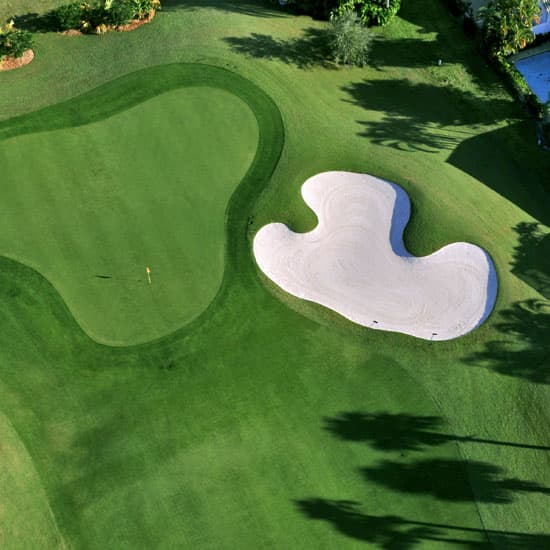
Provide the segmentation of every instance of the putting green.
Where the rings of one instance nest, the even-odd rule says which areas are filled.
[[[223,89],[205,83],[173,89],[138,103],[124,88],[135,82],[135,77],[91,92],[85,108],[89,124],[73,124],[46,132],[29,132],[0,142],[0,162],[4,171],[0,227],[0,253],[33,266],[53,282],[84,329],[96,340],[116,345],[152,340],[175,330],[202,312],[215,296],[223,278],[225,210],[230,197],[243,178],[254,157],[259,133],[256,117],[248,105],[233,92],[231,84]],[[66,119],[69,112],[83,108],[78,99],[56,108]],[[118,97],[119,103],[116,114],[102,112],[106,102],[111,103]],[[152,284],[147,283],[146,266],[150,266]],[[141,79],[153,76],[144,71]]]

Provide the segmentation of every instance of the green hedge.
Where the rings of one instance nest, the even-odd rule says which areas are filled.
[[[15,29],[12,24],[2,28],[0,26],[0,60],[5,57],[10,57],[17,58],[21,57],[26,50],[32,49],[34,41],[33,36],[30,32],[23,30]]]
[[[136,19],[143,19],[152,11],[160,8],[160,0],[112,0],[112,2],[103,1],[92,5],[86,2],[74,2],[60,6],[49,13],[56,31],[65,31],[74,29],[88,32],[92,31],[102,32],[108,28],[115,27],[126,24]]]
[[[546,107],[532,91],[523,76],[509,60],[504,58],[498,58],[493,60],[494,64],[506,83],[514,92],[520,101],[525,104],[531,113],[538,119],[542,119],[545,115]]]
[[[343,14],[351,8],[357,13],[362,23],[368,26],[379,25],[383,26],[390,21],[400,8],[401,0],[389,0],[389,9],[386,5],[388,0],[288,0],[282,4],[289,7],[292,10],[298,13],[307,14],[320,19],[328,19],[332,13]],[[281,3],[277,0],[270,0],[274,3]]]

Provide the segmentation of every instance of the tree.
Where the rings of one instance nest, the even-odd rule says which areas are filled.
[[[351,8],[342,12],[335,13],[331,16],[329,25],[330,45],[336,62],[351,65],[363,66],[367,63],[371,40],[371,33],[361,22],[356,12]]]
[[[490,0],[487,6],[480,9],[479,12],[484,21],[482,32],[484,42],[490,56],[498,58],[514,54],[534,40],[534,34],[531,27],[540,20],[540,8],[537,0]]]
[[[342,13],[350,9],[354,9],[358,14],[363,24],[370,26],[384,26],[390,21],[400,8],[401,0],[340,0],[339,6],[337,12]]]
[[[34,40],[32,34],[25,30],[15,29],[13,20],[4,26],[0,26],[0,60],[5,57],[18,58],[22,56],[24,52],[33,47]]]

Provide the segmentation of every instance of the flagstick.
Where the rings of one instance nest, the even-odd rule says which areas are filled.
[[[146,272],[148,280],[149,285],[151,285],[151,270],[147,265],[146,270]]]

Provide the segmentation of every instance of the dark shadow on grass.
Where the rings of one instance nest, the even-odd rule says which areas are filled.
[[[295,501],[300,512],[309,519],[322,520],[330,522],[337,531],[353,539],[377,545],[382,548],[393,549],[407,549],[412,548],[435,535],[436,531],[430,527],[409,525],[398,517],[394,516],[376,516],[365,514],[359,511],[357,502],[351,501],[334,501],[316,498]]]
[[[367,443],[378,450],[387,451],[417,451],[429,446],[436,446],[451,442],[474,443],[497,445],[535,450],[550,451],[550,446],[541,446],[519,443],[490,440],[471,436],[460,436],[441,432],[444,425],[443,418],[436,416],[420,416],[403,413],[396,414],[381,412],[377,413],[355,412],[345,412],[333,418],[325,418],[325,429],[340,440],[362,442]]]
[[[496,328],[502,333],[502,339],[487,343],[484,349],[474,353],[466,358],[466,362],[473,365],[491,369],[501,374],[523,379],[532,383],[545,384],[550,384],[550,301],[531,299],[516,303],[510,308],[499,312],[501,322],[496,323]]]
[[[359,135],[366,137],[372,142],[376,144],[402,151],[435,153],[443,149],[453,149],[464,137],[464,131],[449,129],[442,129],[438,124],[418,122],[406,116],[398,116],[384,115],[383,120],[369,121],[358,121],[365,129]]]
[[[402,493],[429,495],[442,501],[457,502],[470,502],[474,501],[499,504],[505,504],[513,502],[518,493],[537,493],[550,495],[550,489],[534,482],[505,477],[505,473],[502,468],[486,463],[476,461],[435,458],[415,461],[408,463],[387,460],[381,461],[377,466],[361,468],[361,472],[368,482],[378,484]],[[472,485],[476,487],[476,494],[474,498],[466,470],[472,481]]]
[[[382,79],[357,82],[342,88],[350,97],[350,102],[369,111],[374,111],[384,114],[381,120],[358,121],[364,128],[358,135],[366,137],[377,144],[405,151],[437,152],[441,150],[452,150],[459,144],[477,134],[481,129],[505,119],[512,114],[514,107],[511,101],[481,96],[449,86],[438,86],[422,83],[413,83],[406,79]]]
[[[223,39],[236,52],[254,58],[275,60],[304,69],[316,66],[327,68],[336,68],[330,57],[330,51],[328,44],[327,32],[323,29],[313,28],[306,28],[301,37],[287,40],[282,40],[269,35],[254,33],[247,37],[228,37]]]
[[[378,37],[372,42],[370,55],[371,65],[379,69],[386,67],[401,67],[420,68],[432,66],[436,66],[439,59],[444,58],[446,63],[459,63],[463,61],[463,56],[458,55],[457,50],[450,50],[447,44],[439,36],[435,39],[430,41],[419,38],[387,39],[383,37]]]
[[[523,210],[546,225],[550,225],[550,208],[548,208],[548,194],[550,190],[550,155],[536,146],[536,137],[532,121],[529,120],[508,125],[485,133],[481,133],[461,142],[448,158],[447,162],[475,178],[518,206]]]
[[[533,222],[521,222],[513,228],[518,235],[518,244],[514,250],[514,255],[512,263],[512,273],[518,277],[538,292],[545,298],[550,300],[550,233],[543,231],[539,223]]]
[[[284,17],[288,15],[277,4],[272,3],[267,0],[247,0],[243,1],[235,0],[162,0],[162,11],[186,10],[190,11],[203,8],[208,8],[226,12],[259,17]]]
[[[32,12],[26,14],[14,16],[13,18],[16,28],[17,28],[29,31],[33,33],[44,33],[57,31],[56,23],[50,11],[43,14],[33,13]]]
[[[550,547],[550,535],[527,534],[494,530],[484,530],[452,525],[410,520],[396,516],[377,516],[364,513],[360,510],[360,504],[354,501],[309,498],[294,502],[298,509],[307,519],[326,521],[336,530],[346,536],[356,540],[377,545],[377,547],[389,550],[407,550],[431,541],[457,545],[470,550],[488,550],[496,548],[544,550]]]
[[[437,86],[424,83],[414,83],[406,79],[381,79],[377,80],[365,80],[353,83],[342,88],[349,94],[351,103],[368,110],[382,112],[391,117],[404,117],[414,124],[444,126],[471,125],[475,128],[493,124],[509,116],[513,107],[513,101],[482,96],[450,86]]]

